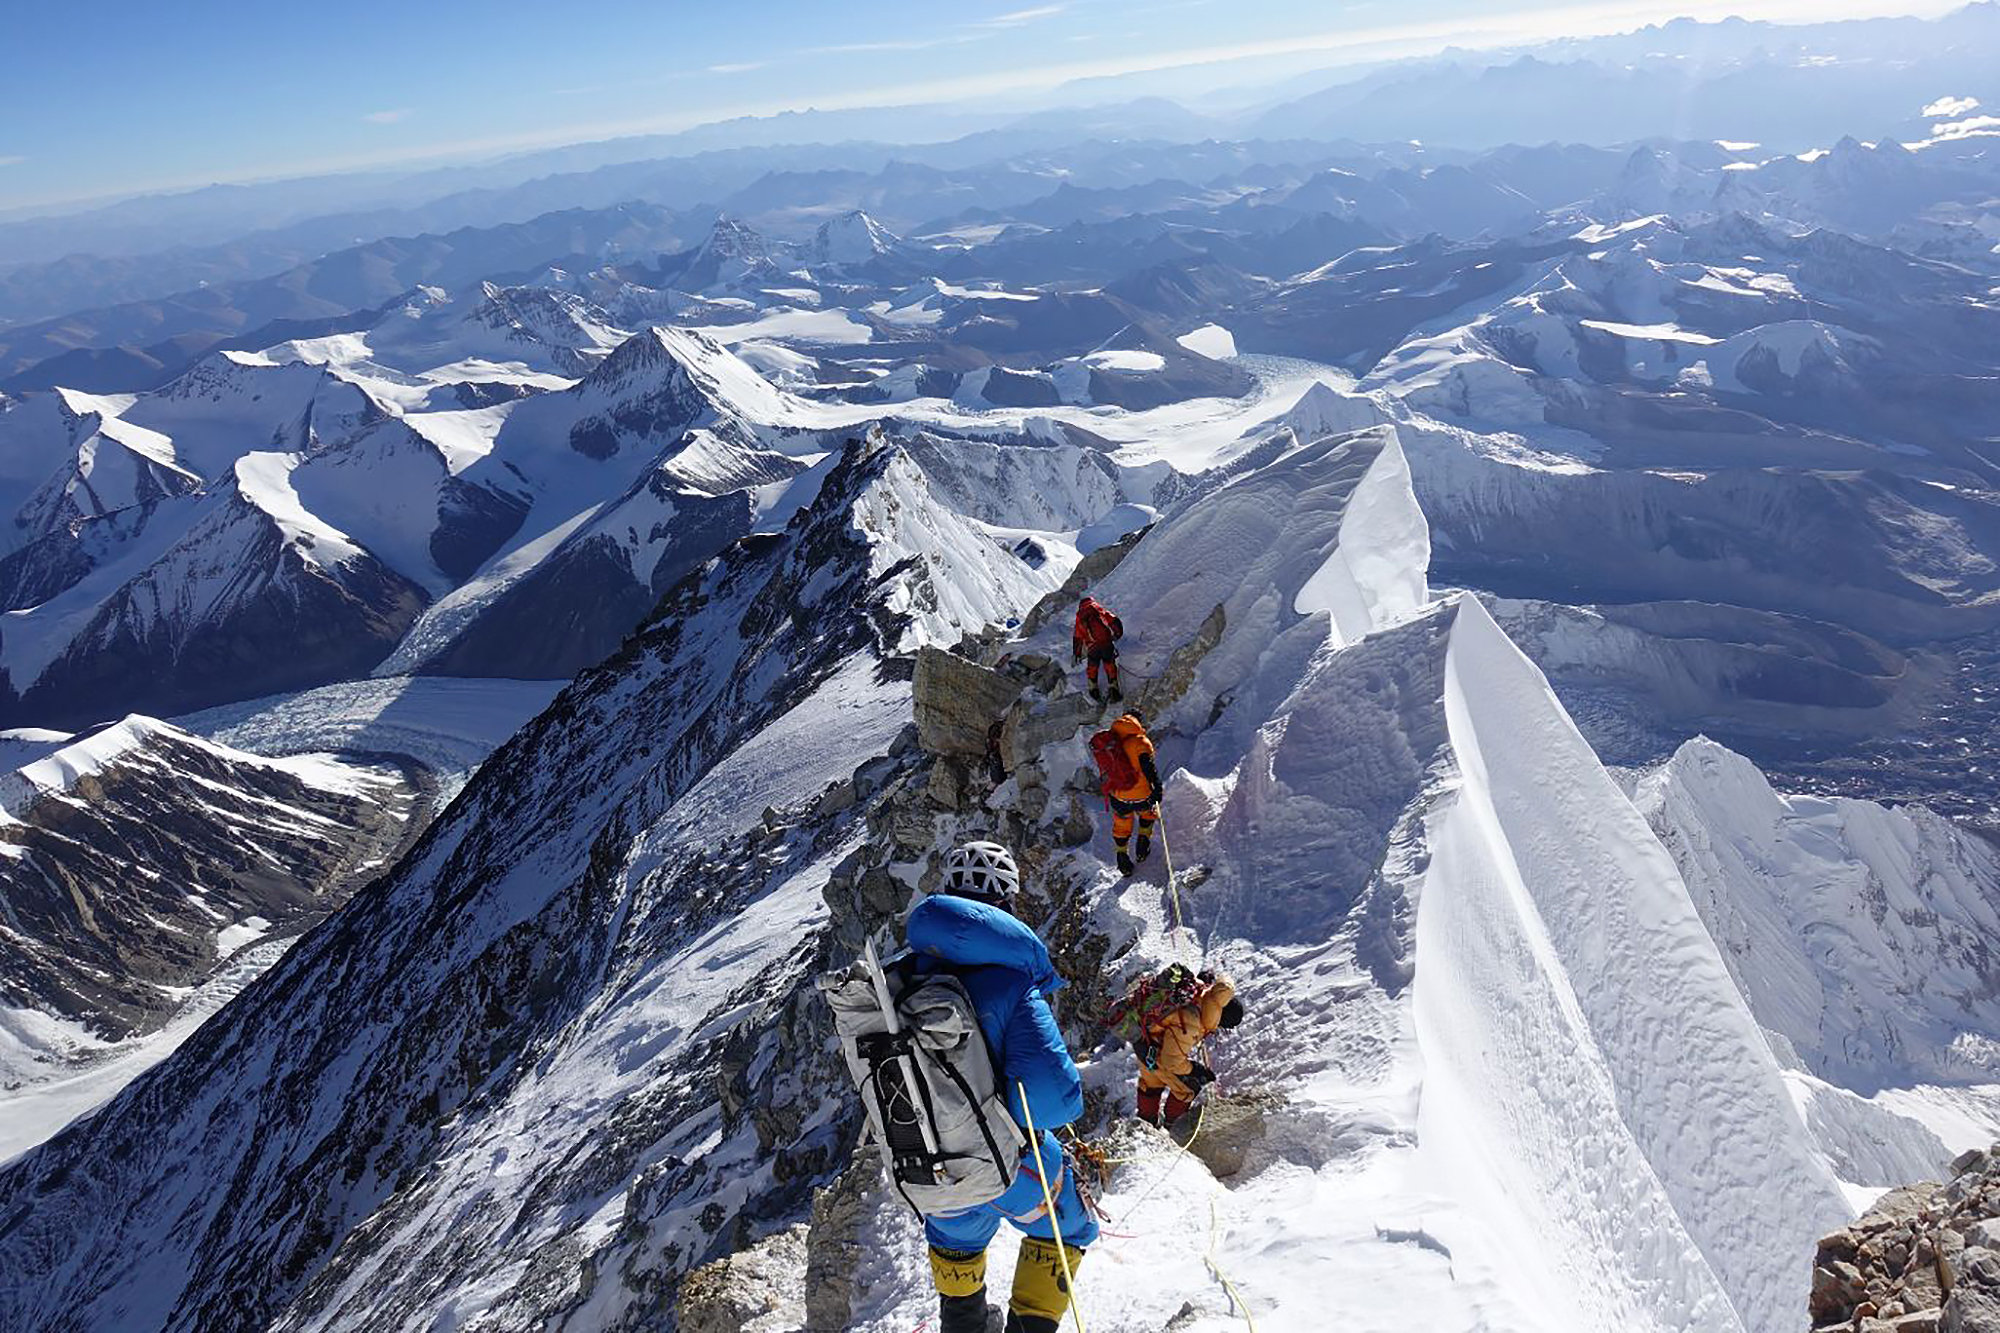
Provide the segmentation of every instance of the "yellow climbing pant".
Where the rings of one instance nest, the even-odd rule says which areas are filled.
[[[986,1256],[984,1250],[970,1254],[930,1247],[930,1261],[935,1285],[940,1295],[948,1297],[964,1297],[974,1295],[982,1291],[985,1285]]]
[[[1026,1318],[1042,1318],[1059,1325],[1070,1304],[1070,1294],[1064,1273],[1061,1250],[1066,1249],[1071,1273],[1084,1258],[1084,1251],[1075,1247],[1059,1246],[1058,1242],[1025,1236],[1021,1242],[1009,1308],[1011,1313]]]

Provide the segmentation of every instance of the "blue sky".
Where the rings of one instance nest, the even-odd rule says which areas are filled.
[[[1189,86],[1255,77],[1259,67],[1304,52],[1329,65],[1362,58],[1626,28],[1684,13],[1793,17],[1943,10],[1934,0],[1368,0],[1348,4],[1308,0],[1066,0],[928,0],[749,0],[734,4],[612,0],[569,6],[501,0],[351,0],[339,6],[102,0],[85,6],[15,0],[4,23],[7,49],[0,77],[0,209],[154,189],[496,155],[511,150],[683,128],[703,121],[793,108],[1007,100],[1028,106],[1068,79],[1162,69],[1185,71]]]

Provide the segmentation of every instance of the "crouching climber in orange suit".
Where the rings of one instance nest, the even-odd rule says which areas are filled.
[[[1171,1125],[1184,1116],[1203,1089],[1214,1081],[1213,1071],[1193,1058],[1205,1038],[1223,1029],[1234,1029],[1241,1021],[1244,1010],[1228,977],[1203,971],[1203,986],[1194,1002],[1172,1012],[1147,1034],[1138,1081],[1137,1112],[1140,1119],[1159,1125]]]

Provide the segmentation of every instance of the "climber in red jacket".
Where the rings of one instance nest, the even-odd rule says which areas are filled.
[[[1122,700],[1117,662],[1117,642],[1123,632],[1122,623],[1117,615],[1091,597],[1085,595],[1076,611],[1073,635],[1073,664],[1087,661],[1086,674],[1092,698],[1102,703],[1098,680],[1100,664],[1104,668],[1112,701]]]

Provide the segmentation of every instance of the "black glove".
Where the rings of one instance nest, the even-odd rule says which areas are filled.
[[[1083,654],[1081,650],[1073,647],[1072,665],[1076,665],[1081,664],[1083,660]]]
[[[1197,979],[1205,983],[1212,983],[1217,979],[1217,975],[1212,969],[1204,969],[1197,972]]]
[[[1215,1075],[1209,1068],[1198,1062],[1191,1062],[1191,1068],[1188,1074],[1182,1076],[1181,1081],[1188,1086],[1191,1092],[1197,1095],[1206,1087],[1215,1081]]]

